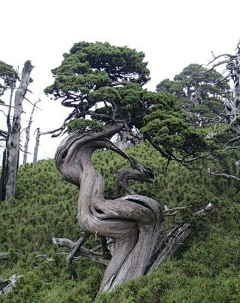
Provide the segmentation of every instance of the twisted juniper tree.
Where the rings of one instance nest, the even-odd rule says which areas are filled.
[[[172,241],[168,241],[168,246],[164,246],[161,240],[161,228],[164,217],[161,205],[151,198],[139,195],[131,190],[127,183],[129,179],[150,182],[154,179],[152,171],[116,147],[110,139],[115,135],[122,131],[134,133],[134,129],[142,129],[143,134],[168,160],[179,159],[174,154],[174,150],[181,150],[183,155],[182,162],[187,160],[201,149],[201,136],[192,128],[184,122],[183,117],[175,108],[176,98],[168,93],[156,93],[148,91],[142,87],[150,79],[143,53],[124,47],[116,47],[106,43],[91,43],[81,42],[74,45],[68,54],[64,54],[64,59],[59,67],[52,71],[55,80],[53,84],[45,89],[46,93],[56,99],[61,100],[62,104],[73,109],[60,128],[56,130],[56,136],[66,130],[71,134],[60,144],[55,157],[56,165],[64,179],[80,187],[78,203],[78,221],[80,226],[85,232],[84,237],[75,243],[66,239],[53,240],[69,247],[73,250],[66,261],[71,269],[71,260],[74,254],[84,242],[90,234],[100,235],[103,239],[103,255],[91,254],[95,259],[99,258],[104,264],[103,258],[109,256],[106,237],[114,240],[115,246],[114,252],[105,272],[99,292],[104,291],[110,291],[123,282],[143,275],[157,267],[166,256],[171,256],[179,245],[189,234],[189,224],[182,224],[171,233]],[[134,170],[127,169],[120,172],[117,179],[118,183],[113,199],[105,199],[104,194],[104,180],[101,174],[96,171],[91,161],[91,156],[94,150],[108,148],[128,159]],[[124,188],[130,195],[119,197],[120,188]],[[196,149],[192,148],[196,142]]]

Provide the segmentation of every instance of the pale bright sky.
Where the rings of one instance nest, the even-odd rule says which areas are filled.
[[[60,0],[2,0],[0,6],[1,11],[0,26],[1,31],[0,56],[1,60],[15,67],[19,66],[21,71],[23,65],[26,60],[31,60],[35,67],[32,73],[33,83],[28,87],[34,93],[26,95],[33,103],[41,97],[42,101],[39,106],[43,111],[36,111],[31,133],[31,153],[33,153],[35,138],[33,133],[38,126],[44,131],[56,128],[61,125],[66,113],[64,108],[44,95],[43,89],[52,83],[51,70],[61,64],[63,53],[68,52],[75,42],[86,41],[93,42],[97,41],[108,42],[113,45],[130,47],[145,53],[149,68],[151,72],[151,81],[146,87],[151,90],[155,90],[157,84],[165,78],[172,78],[191,63],[206,64],[211,58],[211,50],[216,55],[223,53],[233,53],[240,38],[240,27],[239,22],[240,0],[203,0],[199,1],[189,0],[122,0],[118,1],[102,0],[70,0],[66,1]],[[53,157],[60,139],[50,139],[50,135],[41,137],[39,158]],[[24,111],[23,120],[27,122],[31,109],[28,102],[24,100]],[[5,121],[4,116],[0,114],[0,128],[5,128]],[[28,160],[32,160],[33,156],[29,155]]]

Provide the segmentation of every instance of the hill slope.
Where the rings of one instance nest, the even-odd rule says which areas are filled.
[[[99,298],[98,302],[198,302],[240,302],[240,255],[239,244],[240,228],[239,185],[231,181],[209,177],[203,171],[188,170],[176,163],[171,163],[168,168],[164,159],[146,143],[129,149],[129,154],[134,156],[141,162],[154,170],[156,177],[155,184],[131,184],[139,194],[150,196],[170,207],[183,206],[190,206],[188,210],[177,216],[176,220],[190,220],[193,225],[193,235],[172,260],[166,262],[152,274],[136,281],[132,281],[118,288],[115,292],[104,294]],[[93,302],[102,278],[105,267],[83,258],[73,262],[79,277],[73,281],[65,264],[65,256],[57,253],[67,251],[51,244],[51,236],[64,237],[75,241],[80,237],[81,231],[76,222],[78,188],[61,180],[52,160],[38,162],[35,166],[29,165],[20,168],[18,181],[16,198],[8,205],[2,204],[0,211],[0,251],[7,251],[11,253],[10,260],[0,260],[0,280],[7,278],[13,274],[24,275],[17,283],[16,288],[8,295],[0,295],[0,302]],[[127,164],[123,159],[109,151],[96,151],[93,160],[97,168],[106,178],[106,196],[110,194],[115,185],[116,175],[117,170]],[[191,213],[205,206],[210,202],[214,204],[214,211],[209,215],[192,218]],[[98,244],[101,240],[96,236],[91,238],[88,245]],[[169,218],[166,222],[166,230],[175,223]],[[55,261],[49,261],[45,259],[51,259]],[[0,288],[5,285],[1,283]]]

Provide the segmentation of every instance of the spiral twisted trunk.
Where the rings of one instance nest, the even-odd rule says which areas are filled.
[[[140,278],[145,273],[156,243],[159,237],[163,220],[163,213],[160,204],[154,200],[144,196],[138,195],[130,195],[119,199],[109,200],[104,198],[104,179],[99,172],[96,171],[91,161],[91,155],[97,148],[109,147],[109,143],[106,140],[124,126],[120,123],[113,123],[106,126],[104,130],[100,132],[81,135],[72,135],[67,138],[60,144],[55,157],[57,167],[64,178],[68,181],[81,187],[80,188],[78,202],[78,222],[80,226],[84,231],[106,237],[114,238],[115,242],[115,249],[114,254],[106,270],[100,287],[99,292],[112,290],[118,285],[130,279]]]

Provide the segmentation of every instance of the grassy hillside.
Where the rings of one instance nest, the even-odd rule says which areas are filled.
[[[166,161],[146,143],[129,149],[129,153],[144,164],[152,168],[157,176],[154,184],[132,184],[135,190],[142,195],[148,195],[165,204],[169,207],[184,206],[192,206],[187,210],[178,215],[177,220],[190,220],[193,225],[193,235],[172,260],[166,262],[157,270],[153,274],[136,281],[132,281],[119,287],[115,292],[104,294],[99,298],[98,302],[141,302],[145,303],[170,302],[240,302],[240,221],[240,200],[238,193],[240,187],[236,182],[210,177],[203,171],[189,170],[176,163],[172,163],[166,168]],[[81,231],[76,222],[78,188],[62,180],[55,168],[53,160],[38,162],[35,166],[29,165],[20,168],[18,181],[16,198],[8,205],[2,204],[0,211],[0,252],[7,251],[12,254],[9,260],[0,260],[0,280],[7,278],[13,274],[24,275],[18,282],[13,292],[6,296],[0,295],[0,302],[93,302],[101,281],[105,267],[83,258],[74,262],[78,276],[77,280],[72,280],[65,264],[65,256],[55,254],[66,250],[51,244],[51,236],[68,238],[75,241],[80,237]],[[110,195],[115,183],[117,170],[127,164],[122,158],[109,151],[97,151],[92,158],[97,168],[106,178],[106,196]],[[192,218],[191,213],[210,203],[214,203],[214,211],[209,215]],[[169,218],[166,222],[166,230],[175,223]],[[100,239],[92,236],[90,244],[98,244]],[[48,261],[43,257],[35,257],[43,254],[55,261]]]

